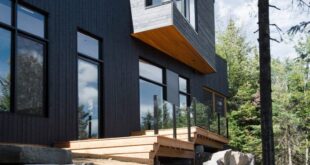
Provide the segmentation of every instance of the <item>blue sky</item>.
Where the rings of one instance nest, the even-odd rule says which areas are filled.
[[[310,16],[310,12],[307,10],[299,11],[295,3],[292,6],[292,0],[270,0],[270,4],[274,5],[280,8],[280,11],[272,8],[270,10],[270,24],[277,24],[283,31],[282,36],[284,40],[280,44],[272,41],[271,50],[272,56],[283,60],[287,58],[293,59],[297,56],[295,52],[294,45],[303,35],[297,35],[293,37],[286,34],[287,30],[292,26],[302,21],[309,20]],[[242,28],[242,32],[253,45],[257,44],[258,34],[253,34],[258,28],[257,24],[258,20],[257,15],[257,0],[215,0],[215,8],[216,12],[215,14],[216,30],[219,32],[225,30],[227,23],[230,18],[236,21],[237,25]],[[271,37],[280,40],[280,34],[271,26]]]

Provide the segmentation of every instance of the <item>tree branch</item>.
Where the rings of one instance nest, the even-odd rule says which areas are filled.
[[[275,42],[279,43],[281,42],[276,39],[270,37],[270,40]]]
[[[269,5],[269,7],[279,10],[281,10],[281,9],[274,5]]]

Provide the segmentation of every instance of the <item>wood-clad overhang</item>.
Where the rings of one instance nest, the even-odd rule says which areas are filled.
[[[215,70],[208,62],[203,56],[203,55],[199,53],[178,29],[175,25],[171,25],[140,32],[133,33],[132,36],[153,47],[161,51],[175,59],[185,64],[203,74],[207,74],[215,72]]]

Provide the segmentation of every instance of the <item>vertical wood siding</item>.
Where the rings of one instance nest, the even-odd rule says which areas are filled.
[[[103,117],[103,122],[104,130],[101,135],[103,137],[109,137],[128,136],[130,132],[139,130],[139,67],[138,63],[140,56],[185,77],[190,79],[192,95],[196,96],[203,100],[203,92],[202,87],[206,84],[224,94],[227,94],[226,63],[219,59],[217,69],[218,73],[208,76],[201,75],[192,69],[186,66],[164,54],[134,39],[130,35],[132,32],[132,26],[130,6],[129,0],[116,1],[114,0],[73,0],[39,0],[26,0],[24,1],[47,12],[48,16],[48,90],[48,117],[38,117],[9,113],[0,113],[0,142],[9,142],[52,145],[54,142],[72,140],[76,140],[78,135],[77,128],[77,40],[76,32],[78,27],[103,39],[104,85],[103,89],[104,95],[102,99],[104,112]],[[167,74],[173,76],[167,80],[175,80],[176,74]],[[170,97],[169,100],[175,102],[176,98]],[[213,33],[215,29],[211,29],[209,33]],[[176,88],[172,84],[168,84],[172,88]],[[179,96],[172,93],[171,96]],[[199,24],[206,23],[201,21]]]

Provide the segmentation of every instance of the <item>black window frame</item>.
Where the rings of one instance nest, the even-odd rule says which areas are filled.
[[[0,27],[11,32],[11,54],[10,61],[11,59],[10,68],[10,75],[11,73],[10,82],[10,111],[0,111],[0,113],[5,113],[17,115],[28,116],[40,117],[47,118],[49,117],[48,102],[48,47],[49,43],[48,36],[48,19],[49,13],[39,8],[29,4],[23,1],[15,0],[11,0],[11,24],[7,24],[0,21]],[[16,81],[15,70],[16,66],[17,46],[18,48],[17,38],[20,36],[43,45],[43,97],[42,110],[42,114],[36,114],[24,113],[16,111],[16,91],[15,89]],[[18,22],[17,13],[17,7],[18,5],[26,8],[30,10],[38,13],[44,16],[44,38],[28,32],[22,30],[17,27],[17,20]]]
[[[180,103],[180,99],[181,95],[186,96],[187,106],[187,107],[190,106],[191,97],[190,86],[190,79],[186,78],[187,77],[181,76],[179,74],[178,79],[178,87],[179,95],[178,93],[179,99],[179,107],[181,102]],[[181,90],[180,85],[180,79],[182,79],[186,80],[186,85],[187,91],[185,92]]]
[[[140,106],[141,106],[140,97],[140,92],[141,88],[140,84],[140,80],[142,80],[144,81],[160,87],[162,88],[163,94],[162,98],[163,100],[167,100],[167,85],[166,70],[165,68],[150,61],[146,59],[140,57],[138,61],[138,67],[140,63],[140,61],[143,61],[149,64],[159,68],[162,70],[162,83],[160,83],[156,81],[149,79],[140,75],[140,72],[138,72],[139,76],[138,83],[139,83],[138,87],[139,85],[139,127],[141,127],[140,124],[141,120],[140,122],[141,116],[140,116],[141,111]],[[140,70],[139,66],[138,69]]]
[[[104,70],[103,50],[103,39],[87,31],[82,28],[78,27],[76,31],[76,55],[77,53],[76,62],[76,79],[77,101],[77,105],[76,110],[78,110],[79,104],[79,89],[78,84],[79,86],[78,77],[78,64],[79,60],[81,60],[87,63],[89,63],[98,67],[98,138],[100,138],[104,137],[104,131],[103,129],[105,128],[104,123],[104,106],[105,104],[103,100],[104,96],[104,91],[103,93],[104,87],[104,77],[103,72],[104,74],[103,68]],[[78,49],[78,33],[81,33],[98,41],[98,59],[85,54],[79,52]],[[77,137],[79,137],[79,127],[77,124]],[[78,114],[76,119],[78,124],[79,121]]]
[[[192,25],[190,17],[190,0],[184,0],[184,15],[182,12],[178,10],[183,17],[185,18],[186,22],[190,24],[190,25],[194,30],[197,34],[198,32],[198,13],[197,0],[194,0],[195,15],[194,20],[195,18],[195,26]],[[180,0],[172,0],[176,2],[178,1],[182,1]],[[178,8],[177,6],[174,7]],[[175,4],[176,6],[176,3]]]

